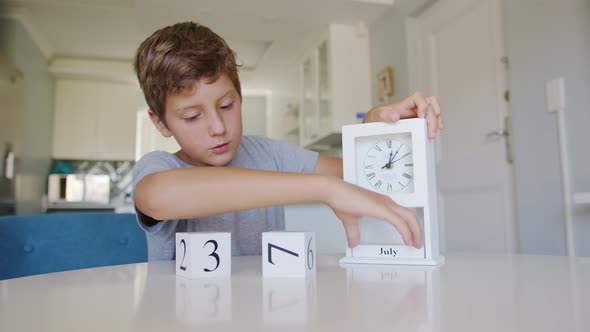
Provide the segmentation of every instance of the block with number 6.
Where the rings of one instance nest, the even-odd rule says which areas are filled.
[[[262,239],[263,273],[264,277],[305,277],[314,276],[316,271],[316,260],[315,233],[311,232],[263,232]]]
[[[183,232],[181,233],[176,233],[176,274],[188,278],[214,277],[231,276],[231,233],[215,232]]]

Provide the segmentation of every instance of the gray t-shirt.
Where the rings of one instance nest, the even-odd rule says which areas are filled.
[[[146,232],[149,261],[162,260],[171,260],[175,258],[175,232],[200,232],[209,231],[232,232],[232,255],[261,255],[261,232],[280,230],[284,230],[284,210],[282,206],[249,210],[191,219],[156,221],[137,210],[138,222],[142,229]],[[233,159],[227,166],[253,169],[288,172],[309,173],[314,172],[319,154],[294,145],[258,136],[243,136],[239,147]],[[133,176],[133,189],[145,175],[172,169],[187,168],[195,167],[186,163],[174,155],[163,151],[153,151],[143,156],[134,167]]]

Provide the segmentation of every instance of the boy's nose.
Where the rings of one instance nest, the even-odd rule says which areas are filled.
[[[226,129],[222,118],[218,112],[213,112],[210,114],[209,123],[209,128],[208,128],[210,137],[211,136],[215,136],[224,134]]]

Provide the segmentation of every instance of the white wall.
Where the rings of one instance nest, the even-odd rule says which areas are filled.
[[[288,137],[287,133],[297,124],[297,119],[289,112],[298,101],[298,67],[295,63],[289,68],[284,68],[284,73],[277,73],[277,77],[266,86],[262,87],[258,86],[251,86],[247,83],[242,86],[242,91],[259,91],[264,90],[270,92],[270,106],[268,111],[267,128],[268,137],[275,139],[284,140],[295,144],[299,143],[296,137]]]
[[[409,80],[406,39],[406,18],[428,0],[397,0],[393,8],[387,11],[369,27],[370,41],[371,73],[372,94],[373,105],[377,105],[384,102],[378,99],[377,75],[387,66],[392,66],[394,71],[393,75],[394,83],[394,95],[388,98],[385,102],[391,102],[399,100],[414,92],[409,90]]]
[[[46,191],[47,175],[50,167],[51,157],[52,125],[47,125],[53,123],[53,95],[54,83],[49,72],[47,61],[39,48],[32,39],[21,23],[13,19],[0,19],[0,53],[10,61],[22,73],[23,81],[24,104],[20,113],[21,118],[20,153],[16,179],[17,193],[17,213],[24,214],[39,213],[41,209],[41,198]]]
[[[8,64],[0,62],[0,154],[0,159],[5,157],[7,152],[8,144],[11,144],[12,150],[16,156],[20,156],[21,152],[21,120],[24,107],[24,100],[23,93],[24,93],[22,76],[15,72],[10,68],[6,68]],[[15,198],[15,190],[14,181],[3,178],[6,168],[3,158],[0,166],[0,170],[2,174],[0,177],[0,200],[7,200]],[[18,168],[18,159],[16,165]],[[3,211],[5,208],[0,207]]]
[[[243,135],[249,135],[266,136],[267,132],[267,98],[270,97],[263,94],[254,94],[250,95],[243,92],[242,103],[242,111]]]
[[[521,252],[529,254],[564,254],[566,248],[564,231],[564,205],[562,201],[561,173],[559,161],[558,135],[555,115],[547,112],[544,91],[546,81],[558,77],[564,77],[566,88],[566,119],[568,147],[570,157],[572,190],[590,192],[590,155],[588,151],[590,115],[590,0],[504,0],[505,36],[510,62],[510,82],[512,99],[517,206],[520,235]],[[590,256],[590,209],[577,206],[574,210],[574,231],[577,255]]]
[[[23,83],[22,76],[14,76],[2,75],[0,78],[0,120],[0,151],[2,158],[4,155],[4,147],[5,143],[10,142],[13,146],[13,150],[16,154],[20,153],[21,120],[23,108]]]

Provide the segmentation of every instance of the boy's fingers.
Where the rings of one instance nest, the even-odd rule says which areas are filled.
[[[354,222],[345,222],[344,225],[346,234],[347,234],[348,243],[348,247],[350,248],[354,248],[355,247],[359,244],[360,240],[360,231],[358,223]]]
[[[408,227],[411,233],[412,244],[410,244],[419,249],[422,245],[422,233],[421,229],[416,212],[413,210],[396,205],[396,213],[402,216]]]
[[[347,237],[348,243],[348,248],[353,248],[357,246],[360,242],[360,232],[359,223],[360,217],[346,213],[342,213],[335,210],[336,216],[340,219],[344,226]]]
[[[441,112],[440,105],[436,96],[431,96],[427,98],[426,98],[428,103],[433,109],[437,117],[441,115]]]
[[[426,116],[427,125],[428,135],[430,139],[434,139],[436,136],[436,132],[438,129],[438,125],[439,127],[437,116],[436,116],[434,111],[433,110],[430,106]]]
[[[435,123],[438,129],[443,129],[444,126],[443,121],[442,113],[441,111],[440,104],[437,97],[435,96],[431,96],[427,98],[427,100],[431,107],[431,108],[436,116],[437,120]]]
[[[425,97],[423,97],[420,93],[416,92],[415,94],[410,97],[413,104],[416,109],[416,112],[419,118],[424,118],[426,115],[427,111],[429,107],[429,104]]]
[[[422,247],[422,232],[418,218],[416,213],[413,209],[411,212],[411,218],[410,227],[412,230],[413,236],[414,234],[413,243],[414,247],[418,249]]]
[[[400,113],[395,110],[389,107],[384,108],[380,109],[379,114],[379,119],[382,123],[383,122],[389,123],[396,122],[400,119]]]
[[[408,222],[406,222],[402,216],[395,212],[393,212],[393,217],[388,220],[398,231],[401,235],[405,245],[409,246],[413,246],[413,238],[411,230],[409,226],[408,227]]]

